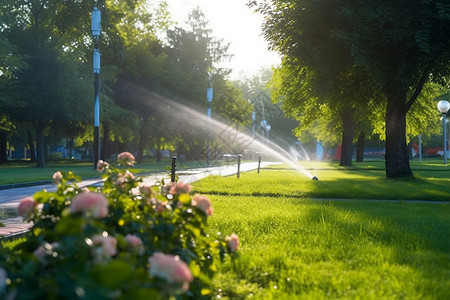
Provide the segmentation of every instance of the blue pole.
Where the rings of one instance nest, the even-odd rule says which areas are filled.
[[[93,61],[94,85],[94,96],[95,100],[94,109],[94,167],[95,170],[98,162],[100,158],[100,131],[99,127],[100,123],[100,101],[99,97],[100,93],[100,60],[99,43],[99,39],[101,31],[101,12],[94,6],[91,17],[91,29],[94,42]]]
[[[207,110],[208,124],[208,136],[207,155],[207,165],[209,168],[210,164],[210,157],[211,137],[210,129],[211,111],[211,106],[213,95],[213,90],[211,82],[211,76],[209,76],[209,84],[207,90],[207,102],[208,106]]]

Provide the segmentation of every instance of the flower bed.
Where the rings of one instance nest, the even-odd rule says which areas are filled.
[[[4,299],[163,299],[175,296],[180,299],[197,299],[213,297],[211,281],[219,262],[228,256],[234,258],[239,245],[237,234],[210,236],[206,233],[208,218],[214,213],[210,200],[202,195],[191,195],[191,188],[188,184],[172,182],[149,186],[128,169],[134,162],[134,158],[128,151],[118,155],[119,166],[115,167],[106,162],[100,161],[97,167],[103,174],[104,184],[99,187],[80,188],[77,184],[81,179],[71,172],[56,172],[53,176],[53,182],[58,185],[56,192],[41,191],[21,202],[17,210],[25,220],[33,223],[28,238],[11,249],[3,248],[0,252],[0,298]]]

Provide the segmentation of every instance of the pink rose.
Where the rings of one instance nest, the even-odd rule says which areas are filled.
[[[226,236],[225,240],[227,243],[227,245],[231,252],[236,252],[239,247],[240,243],[239,238],[234,232],[231,236]]]
[[[102,263],[111,259],[115,255],[117,254],[117,242],[116,238],[108,236],[106,232],[102,234],[95,235],[91,238],[92,254],[94,262],[98,263]]]
[[[160,214],[164,212],[164,211],[168,209],[167,208],[168,202],[166,201],[163,202],[159,200],[156,200],[155,207],[155,211]]]
[[[140,255],[142,255],[144,251],[144,246],[142,240],[138,237],[134,235],[128,234],[125,238],[126,241],[129,246],[132,250]]]
[[[174,195],[177,194],[189,194],[191,191],[191,187],[189,184],[181,182],[178,182],[170,187],[170,194]]]
[[[172,188],[173,187],[177,184],[174,182],[170,182],[161,187],[161,193],[163,196],[167,196]]]
[[[213,212],[213,208],[212,207],[211,202],[208,197],[202,195],[196,194],[195,194],[192,201],[192,205],[198,208],[203,211],[209,216],[211,216]]]
[[[147,197],[151,197],[154,196],[154,192],[152,188],[148,185],[144,183],[140,183],[139,186],[139,192],[143,195]]]
[[[111,257],[117,254],[117,242],[116,238],[99,234],[95,235],[91,238],[93,245],[99,247],[102,253],[105,257]]]
[[[132,166],[135,162],[135,158],[131,153],[127,152],[123,152],[119,154],[118,154],[117,158],[119,163],[124,166]]]
[[[27,197],[29,198],[24,198],[19,204],[17,210],[18,214],[25,220],[28,220],[32,214],[33,214],[37,207],[37,203],[35,202],[33,198],[31,198]]]
[[[79,212],[91,214],[94,218],[105,218],[108,214],[108,202],[106,198],[103,194],[99,193],[91,192],[81,193],[75,196],[72,201],[70,208],[71,213],[79,213]]]
[[[187,264],[181,260],[178,256],[171,255],[158,252],[153,254],[148,260],[150,265],[149,270],[149,275],[158,277],[165,280],[170,283],[182,284],[182,290],[186,292],[189,288],[189,283],[193,281],[193,276]]]
[[[56,185],[60,183],[63,178],[62,172],[58,171],[54,173],[52,177],[52,183]]]
[[[124,188],[125,186],[125,178],[123,174],[122,173],[118,173],[120,174],[117,174],[117,179],[115,181],[115,186],[119,188]]]
[[[96,168],[99,173],[100,171],[100,173],[109,168],[109,164],[106,162],[102,160],[99,160],[97,163],[97,164]]]

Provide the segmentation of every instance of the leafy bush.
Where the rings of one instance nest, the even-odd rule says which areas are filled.
[[[212,237],[206,234],[208,217],[213,213],[211,203],[207,197],[199,195],[191,196],[191,188],[188,184],[171,182],[149,186],[125,167],[133,165],[134,157],[128,152],[118,155],[119,166],[114,167],[100,160],[97,169],[103,172],[103,185],[80,188],[77,184],[81,179],[71,172],[56,172],[53,176],[54,183],[58,185],[56,192],[38,191],[33,198],[23,199],[18,208],[18,213],[33,224],[28,238],[11,249],[1,249],[0,254],[0,297],[8,299],[166,299],[174,297],[178,299],[195,299],[210,298],[215,296],[210,288],[212,278],[219,262],[227,257],[234,258],[240,241],[236,235]]]

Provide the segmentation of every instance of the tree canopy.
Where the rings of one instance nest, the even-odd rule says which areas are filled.
[[[450,41],[449,37],[450,13],[449,4],[443,1],[403,0],[387,1],[371,0],[367,1],[327,0],[269,0],[260,2],[258,9],[265,17],[266,21],[263,26],[264,34],[273,49],[319,74],[325,80],[339,77],[335,75],[357,67],[369,71],[374,81],[384,94],[386,106],[385,122],[386,126],[386,174],[388,178],[409,176],[412,174],[409,163],[409,155],[406,142],[406,115],[419,96],[425,83],[431,80],[440,83],[449,73]]]
[[[227,53],[228,44],[214,36],[202,11],[198,8],[191,11],[188,26],[182,27],[172,21],[166,2],[148,3],[144,0],[116,1],[95,1],[102,14],[102,30],[99,43],[101,55],[101,108],[102,158],[107,159],[115,153],[125,150],[136,152],[139,160],[153,148],[158,152],[162,146],[172,149],[186,138],[181,130],[177,130],[172,118],[159,112],[168,113],[167,108],[157,109],[162,99],[170,98],[180,105],[187,105],[201,112],[206,112],[206,89],[210,80],[214,86],[213,115],[224,118],[242,127],[251,120],[250,105],[227,79],[228,71],[218,67],[219,62],[230,57]],[[89,18],[94,4],[88,1],[54,0],[18,1],[4,0],[0,9],[0,50],[1,132],[0,147],[4,161],[7,143],[13,134],[27,134],[29,148],[32,156],[36,145],[38,166],[44,166],[46,153],[50,143],[57,140],[68,140],[67,145],[85,145],[83,154],[87,159],[91,154],[89,149],[93,139],[92,126],[94,105],[92,66],[93,45]],[[198,136],[190,142],[201,148],[206,142],[204,136]]]

